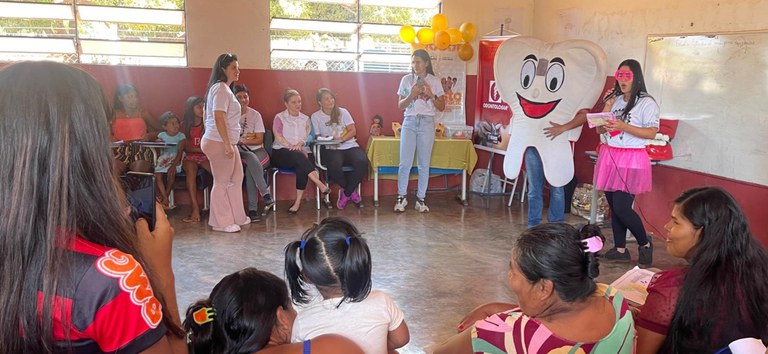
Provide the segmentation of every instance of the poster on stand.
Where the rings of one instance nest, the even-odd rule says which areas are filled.
[[[499,47],[504,41],[515,36],[486,36],[479,39],[476,103],[474,108],[475,120],[475,143],[486,146],[506,149],[502,141],[502,131],[507,130],[512,116],[512,111],[507,103],[502,99],[500,94],[497,90],[494,71],[494,58]]]
[[[435,75],[441,82],[444,93],[445,91],[446,105],[444,112],[438,111],[436,115],[436,123],[441,123],[446,126],[466,126],[465,100],[466,86],[466,62],[461,60],[458,56],[458,50],[461,45],[451,45],[446,49],[442,50],[438,49],[432,44],[424,45],[414,44],[412,49],[425,49],[429,54],[432,62]],[[493,64],[491,61],[491,69]]]

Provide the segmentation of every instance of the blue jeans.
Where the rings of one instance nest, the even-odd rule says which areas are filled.
[[[398,194],[403,196],[407,195],[407,188],[409,180],[410,171],[413,165],[414,153],[416,153],[418,173],[418,179],[417,198],[424,199],[428,185],[431,155],[435,137],[435,130],[434,117],[421,115],[415,116],[405,116],[401,130],[400,151],[400,159],[398,173]]]
[[[545,179],[541,157],[535,147],[529,147],[525,150],[524,157],[528,186],[528,227],[532,227],[541,223],[543,206],[543,187]],[[547,218],[548,222],[564,222],[565,218],[564,213],[565,204],[564,191],[564,186],[556,187],[550,186],[550,200]]]

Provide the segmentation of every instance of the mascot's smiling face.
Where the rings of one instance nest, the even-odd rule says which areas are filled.
[[[497,51],[494,69],[499,91],[504,101],[509,103],[516,118],[523,116],[532,119],[546,119],[561,124],[569,121],[579,109],[592,106],[596,101],[605,79],[604,69],[600,67],[602,50],[591,42],[575,40],[552,44],[529,37],[515,37],[504,42]]]
[[[562,58],[558,57],[554,58],[550,61],[545,58],[537,58],[534,54],[530,54],[523,60],[520,76],[521,91],[531,88],[537,76],[544,76],[544,86],[550,92],[555,93],[562,88],[565,77],[565,64]],[[518,90],[517,95],[517,100],[525,115],[530,118],[537,119],[544,117],[554,110],[563,98],[560,98],[546,102],[537,102],[526,99]]]
[[[503,100],[508,103],[513,113],[510,128],[510,136],[504,163],[504,170],[507,177],[513,179],[518,176],[524,152],[529,147],[535,147],[540,155],[546,179],[553,186],[563,186],[573,178],[573,159],[569,140],[574,141],[578,139],[582,127],[575,128],[552,139],[545,136],[544,129],[557,124],[567,124],[582,108],[590,108],[597,102],[606,78],[607,59],[603,50],[594,43],[583,40],[570,40],[553,44],[530,37],[515,37],[507,40],[499,47],[493,64],[497,88]]]

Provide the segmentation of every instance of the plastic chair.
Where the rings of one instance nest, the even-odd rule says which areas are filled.
[[[212,184],[212,176],[207,171],[199,167],[196,179],[197,188],[203,190],[203,211],[209,210],[210,206],[210,192]],[[174,187],[169,194],[169,206],[175,206],[174,195],[174,191],[176,187],[182,185],[186,189],[186,173],[182,168],[182,171],[176,174],[176,183],[174,183]],[[180,179],[182,183],[178,183]]]

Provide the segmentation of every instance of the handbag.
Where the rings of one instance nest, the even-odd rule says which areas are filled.
[[[252,153],[256,155],[259,162],[261,166],[265,169],[269,168],[271,160],[269,155],[265,149],[263,148],[252,149],[248,146],[244,144],[237,144],[239,148],[243,151]]]

